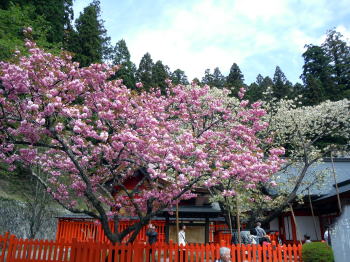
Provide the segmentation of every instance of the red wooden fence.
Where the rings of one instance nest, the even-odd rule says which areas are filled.
[[[65,240],[66,241],[72,241],[73,238],[75,238],[79,241],[83,241],[93,238],[96,242],[100,242],[104,243],[109,242],[108,238],[106,237],[102,228],[101,224],[97,223],[93,221],[80,221],[68,220],[60,219],[58,224],[56,236],[56,240],[59,241]],[[156,226],[156,230],[158,234],[158,242],[165,242],[165,221],[161,221],[153,220],[152,223]],[[146,241],[146,232],[147,228],[143,227],[137,236],[136,241]],[[118,228],[119,232],[123,230],[127,227],[131,225],[135,221],[121,221]],[[126,243],[131,234],[122,239]],[[110,220],[110,228],[114,228],[113,222]]]
[[[58,224],[56,236],[56,241],[72,241],[73,238],[75,238],[79,241],[85,241],[92,238],[97,242],[109,243],[108,239],[105,235],[101,225],[102,224],[96,223],[92,220],[89,221],[85,220],[59,219]],[[229,243],[231,240],[231,235],[229,229],[226,224],[219,224],[217,225],[210,225],[209,230],[209,242],[219,243],[223,240]],[[156,226],[156,230],[158,234],[158,242],[165,242],[165,221],[159,220],[153,220],[152,223]],[[137,236],[135,241],[147,241],[146,232],[147,228],[143,227]],[[123,230],[128,226],[129,226],[136,221],[121,221],[119,225],[119,232]],[[271,240],[278,241],[274,235],[274,234],[270,234]],[[123,238],[123,242],[127,242],[131,234]],[[110,221],[110,228],[113,228],[113,223],[114,222]]]
[[[74,238],[71,242],[19,239],[6,233],[5,237],[0,235],[0,262],[27,262],[36,261],[87,262],[159,262],[163,261],[176,262],[212,262],[219,258],[219,250],[222,245],[216,244],[190,244],[185,246],[179,246],[175,244],[158,243],[151,246],[141,242],[126,245],[126,244],[113,245],[108,243],[99,243],[91,239],[88,241],[78,241]],[[236,245],[228,246],[231,250],[232,262],[244,262],[302,262],[301,257],[301,246],[284,246],[276,245]]]

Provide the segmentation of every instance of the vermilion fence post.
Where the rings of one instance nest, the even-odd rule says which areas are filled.
[[[263,260],[264,262],[267,261],[267,245],[264,245],[263,243],[262,248],[262,254]]]
[[[71,247],[70,258],[70,262],[74,262],[76,261],[77,253],[77,245],[75,237],[74,239],[72,239]]]
[[[250,262],[252,261],[252,246],[251,245],[247,245],[247,252],[248,252],[247,256],[247,260]]]
[[[14,235],[11,235],[9,240],[8,242],[7,257],[5,257],[5,261],[8,262],[12,262],[13,249],[14,249],[16,245],[15,242],[16,239]]]
[[[299,261],[302,262],[302,245],[298,245],[298,249],[299,253],[298,251],[299,258]]]
[[[257,245],[252,245],[252,261],[255,261],[253,262],[257,261]]]
[[[4,236],[1,236],[0,234],[0,243],[1,249],[0,258],[0,262],[4,262],[5,258],[5,256],[8,244],[9,238],[9,232],[6,232]]]
[[[173,257],[177,255],[175,255],[172,253],[175,252],[176,254],[175,247],[173,241],[170,241],[169,244],[170,247],[169,252],[169,261],[171,262],[173,261]]]
[[[293,248],[293,253],[294,261],[297,262],[298,260],[298,249],[296,245],[294,244],[293,243],[292,250]]]
[[[292,259],[292,249],[290,244],[289,244],[287,245],[286,246],[286,252],[288,260],[288,261],[292,261],[290,262],[294,261]]]
[[[237,244],[236,246],[236,250],[237,262],[241,262],[241,257],[242,259],[241,252],[241,245]]]

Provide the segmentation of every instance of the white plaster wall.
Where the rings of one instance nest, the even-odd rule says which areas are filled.
[[[319,219],[316,215],[315,217],[316,227],[316,231],[315,233],[315,228],[312,216],[296,216],[297,227],[299,232],[299,234],[298,240],[304,240],[304,235],[307,235],[311,237],[311,240],[317,241],[315,240],[321,240],[321,236]],[[301,239],[299,239],[300,236]],[[317,237],[316,235],[317,233]]]
[[[286,240],[292,240],[293,238],[292,227],[291,222],[291,218],[289,215],[288,217],[284,217],[285,234]]]
[[[279,231],[279,227],[278,218],[273,219],[270,223],[270,230],[273,231]]]

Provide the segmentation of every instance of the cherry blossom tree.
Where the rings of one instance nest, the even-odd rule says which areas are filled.
[[[142,227],[153,217],[183,199],[194,197],[191,191],[193,187],[204,183],[208,186],[218,184],[225,177],[248,185],[269,180],[270,175],[279,169],[281,161],[279,156],[284,150],[272,149],[266,154],[261,150],[265,140],[256,135],[268,126],[261,119],[266,113],[258,102],[250,107],[246,101],[239,103],[227,103],[218,97],[211,95],[209,87],[186,86],[172,86],[169,80],[169,93],[163,97],[159,90],[137,93],[124,86],[122,80],[107,81],[116,69],[103,64],[93,64],[83,69],[66,54],[55,56],[36,47],[35,43],[27,40],[29,55],[23,56],[17,52],[16,63],[0,62],[0,158],[2,163],[12,170],[18,162],[28,167],[39,166],[42,173],[49,177],[46,181],[32,168],[31,173],[63,207],[75,213],[83,213],[99,220],[106,235],[112,243],[121,242],[127,235],[131,235],[129,242],[133,241]],[[125,215],[139,218],[134,224],[121,231],[117,227]],[[142,178],[133,189],[125,187],[125,181],[138,172],[142,173]],[[226,195],[235,195],[235,187],[225,190]],[[138,88],[143,84],[137,83]]]
[[[302,196],[307,192],[307,188],[321,186],[325,178],[326,170],[321,170],[317,172],[312,172],[312,175],[306,176],[308,171],[319,163],[332,152],[338,152],[344,150],[349,146],[350,123],[349,100],[334,101],[326,101],[316,106],[300,106],[298,99],[288,100],[283,99],[279,101],[273,100],[260,102],[267,113],[261,120],[268,123],[267,128],[263,129],[257,135],[260,139],[268,138],[262,148],[266,152],[272,148],[285,147],[284,163],[281,169],[271,175],[269,181],[260,181],[256,183],[243,183],[231,177],[223,179],[210,188],[211,201],[218,202],[225,216],[227,224],[231,227],[237,222],[237,206],[239,215],[250,228],[258,220],[267,223],[279,216],[292,202],[302,200]],[[225,192],[234,185],[237,194],[227,195]],[[213,88],[212,93],[218,96],[218,91]],[[233,98],[227,98],[234,102],[239,103]],[[268,91],[265,95],[269,95]]]
[[[337,152],[346,151],[349,145],[350,123],[349,100],[346,99],[334,102],[330,101],[326,101],[316,106],[301,106],[298,98],[291,100],[272,101],[264,103],[264,108],[269,112],[265,120],[269,122],[269,127],[263,131],[269,133],[273,138],[270,143],[273,147],[283,145],[286,149],[286,161],[282,169],[271,177],[272,181],[278,181],[277,193],[278,197],[269,203],[262,211],[271,210],[269,216],[265,217],[264,222],[268,222],[279,215],[287,206],[300,197],[308,187],[321,185],[324,175],[323,171],[314,173],[311,177],[305,177],[311,166],[315,166],[325,157],[329,157],[331,152]]]

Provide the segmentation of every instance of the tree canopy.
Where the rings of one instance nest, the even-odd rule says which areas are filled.
[[[163,97],[158,90],[136,94],[127,88],[119,80],[107,81],[115,70],[104,64],[95,64],[80,69],[77,63],[72,63],[69,55],[55,56],[36,47],[34,42],[27,41],[29,56],[23,56],[16,63],[0,62],[0,145],[0,158],[2,163],[12,170],[17,162],[30,168],[34,164],[50,177],[46,182],[34,169],[30,169],[31,175],[37,178],[60,204],[72,212],[86,214],[99,220],[106,235],[113,243],[121,242],[126,235],[132,234],[129,241],[133,241],[143,226],[164,209],[172,206],[181,199],[194,197],[190,189],[196,185],[212,186],[230,177],[241,184],[250,184],[268,180],[271,174],[279,170],[281,162],[279,157],[284,151],[279,148],[272,148],[264,154],[261,149],[265,139],[256,135],[268,126],[261,119],[266,113],[259,102],[248,107],[248,102],[230,103],[224,99],[229,91],[225,90],[218,95],[212,95],[210,87],[186,86],[180,85],[172,86],[171,95]],[[139,221],[120,231],[110,226],[110,219],[116,225],[125,214],[138,217]],[[125,187],[124,182],[139,172],[143,177],[132,190]],[[224,192],[228,197],[236,193],[232,187]],[[239,97],[245,92],[242,88]]]

